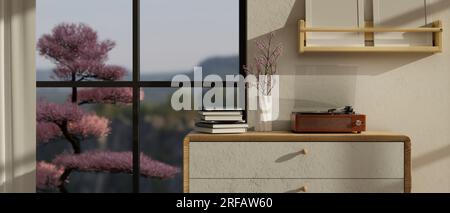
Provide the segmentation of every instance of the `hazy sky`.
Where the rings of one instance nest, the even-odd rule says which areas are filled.
[[[191,69],[203,59],[213,56],[225,56],[238,54],[239,42],[239,15],[238,0],[141,0],[141,72],[164,72]],[[100,38],[114,40],[117,44],[116,48],[111,51],[109,63],[132,68],[132,0],[37,0],[37,37],[39,38],[42,34],[50,32],[53,27],[59,23],[64,22],[86,23],[98,31]],[[38,56],[37,63],[38,70],[54,67],[49,61]]]

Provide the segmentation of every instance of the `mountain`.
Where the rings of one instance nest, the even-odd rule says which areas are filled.
[[[225,80],[225,75],[235,75],[239,74],[240,67],[239,66],[239,55],[234,55],[232,56],[223,56],[211,57],[204,60],[200,62],[198,66],[201,66],[203,71],[203,77],[208,75],[215,74],[221,76]],[[146,81],[171,81],[172,77],[178,74],[184,74],[189,76],[193,81],[193,68],[189,68],[191,69],[182,70],[175,72],[168,73],[154,72],[153,73],[149,72],[141,71],[141,80]],[[51,69],[38,69],[36,73],[36,81],[55,81],[50,77],[54,74]],[[125,78],[125,80],[131,80],[131,70]]]
[[[225,80],[225,75],[235,75],[239,74],[240,67],[239,62],[239,55],[234,55],[232,56],[221,56],[211,57],[204,60],[199,63],[198,66],[202,67],[203,78],[208,75],[212,75],[213,74],[218,75]],[[142,72],[141,77],[142,80],[151,81],[170,81],[175,75],[179,74],[183,74],[188,76],[192,80],[194,79],[193,72],[193,67],[189,70],[167,73],[156,73]]]
[[[198,64],[202,67],[203,75],[203,77],[214,74],[221,76],[225,81],[225,76],[228,75],[235,75],[239,74],[240,67],[239,62],[239,56],[235,55],[237,56],[217,57],[212,57],[205,60]]]

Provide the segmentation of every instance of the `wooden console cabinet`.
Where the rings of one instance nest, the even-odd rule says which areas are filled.
[[[407,136],[389,133],[367,132],[360,134],[296,134],[288,132],[282,132],[260,133],[253,132],[244,134],[215,135],[195,133],[189,134],[184,141],[184,192],[199,193],[289,193],[300,192],[323,193],[365,193],[388,192],[396,193],[411,192],[411,145],[410,140]]]

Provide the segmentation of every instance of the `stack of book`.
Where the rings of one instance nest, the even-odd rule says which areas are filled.
[[[221,110],[212,110],[208,111],[206,110],[204,111],[198,111],[201,117],[200,121],[196,123],[196,131],[205,133],[218,134],[223,134],[244,133],[247,131],[248,125],[244,122],[243,117],[243,111]]]

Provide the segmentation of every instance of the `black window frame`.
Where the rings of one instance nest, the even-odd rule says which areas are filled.
[[[106,81],[84,82],[56,81],[36,81],[36,88],[106,88],[133,88],[132,118],[133,140],[133,172],[132,176],[133,186],[133,193],[140,193],[140,138],[139,134],[140,128],[139,124],[140,112],[140,88],[172,88],[172,81],[141,81],[140,78],[140,26],[140,0],[132,0],[132,26],[133,40],[132,44],[133,48],[132,71],[133,73],[131,81]],[[247,0],[239,0],[239,73],[245,77],[247,73],[242,69],[246,62],[247,20]],[[247,103],[245,102],[244,120],[247,121]],[[191,82],[191,85],[197,85],[198,82]],[[247,101],[247,89],[246,91],[245,98]],[[233,87],[238,87],[237,82]],[[223,85],[227,85],[225,81]]]

